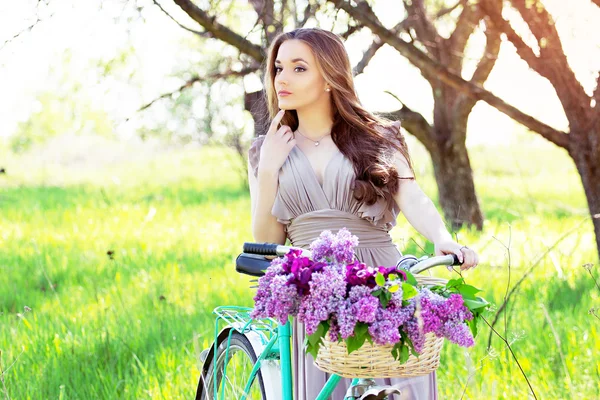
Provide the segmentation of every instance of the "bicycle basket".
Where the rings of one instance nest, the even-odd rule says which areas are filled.
[[[359,349],[348,355],[347,348],[345,342],[332,342],[327,334],[323,339],[314,364],[322,371],[339,375],[348,378],[373,378],[406,377],[425,375],[434,371],[439,367],[440,355],[444,342],[444,338],[439,338],[432,333],[428,333],[422,350],[418,358],[411,354],[407,362],[401,364],[392,357],[392,345],[378,345],[367,342]],[[445,285],[447,281],[445,279],[428,276],[415,275],[419,285],[431,286],[436,285]]]

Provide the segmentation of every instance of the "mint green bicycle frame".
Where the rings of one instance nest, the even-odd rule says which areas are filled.
[[[276,333],[272,334],[263,351],[257,355],[257,360],[254,365],[242,396],[239,400],[246,400],[246,395],[249,391],[263,362],[268,358],[279,358],[280,362],[282,391],[281,396],[281,400],[293,400],[293,387],[291,361],[291,324],[289,320],[284,325],[279,324]],[[327,400],[332,394],[335,388],[341,379],[341,376],[332,374],[315,400]],[[236,330],[242,334],[252,329],[253,320],[244,320],[245,324],[240,330],[234,326],[229,332],[225,360],[228,360],[231,337]],[[229,321],[225,316],[218,311],[224,307],[218,307],[214,312],[217,316],[215,327],[214,356],[213,360],[217,360],[217,342],[219,334],[219,319]],[[213,393],[217,394],[217,369],[213,367]],[[251,308],[239,307],[227,307],[228,309],[251,312]],[[223,390],[219,400],[233,400],[231,399],[224,399],[224,390]],[[221,379],[221,389],[223,389],[225,384],[225,379]],[[224,365],[223,376],[226,376],[226,371],[227,365]],[[352,383],[355,384],[359,379],[354,379]]]

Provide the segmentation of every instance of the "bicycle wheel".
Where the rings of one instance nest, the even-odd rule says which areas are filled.
[[[202,400],[220,400],[222,395],[224,400],[229,400],[240,399],[243,393],[250,376],[253,367],[256,362],[257,357],[251,344],[247,337],[235,331],[232,335],[228,355],[227,352],[227,337],[220,342],[217,351],[216,357],[212,359],[206,371],[206,374],[201,377],[197,393],[202,394],[198,397]],[[263,378],[259,369],[256,375],[246,399],[251,400],[266,400]],[[216,378],[218,390],[216,396],[214,393],[214,371],[215,367],[217,370]],[[225,370],[225,381],[223,386],[222,384],[224,373]]]

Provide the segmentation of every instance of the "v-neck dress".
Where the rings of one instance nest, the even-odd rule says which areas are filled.
[[[373,205],[367,205],[356,200],[353,193],[355,175],[352,163],[343,153],[339,152],[332,157],[323,172],[323,181],[321,186],[307,157],[299,148],[293,147],[279,173],[279,186],[271,212],[284,227],[288,238],[293,246],[308,248],[311,242],[317,238],[323,230],[329,230],[335,233],[344,226],[359,238],[359,244],[355,250],[356,258],[370,266],[394,266],[401,257],[401,253],[392,241],[389,231],[396,225],[396,219],[400,211],[392,195],[388,192]],[[314,400],[329,377],[327,373],[321,371],[314,365],[312,356],[304,353],[304,327],[294,319],[293,328],[293,342],[294,400]],[[437,399],[436,378],[434,372],[424,376],[405,378],[377,379],[378,384],[394,384],[402,390],[402,394],[399,398],[403,400],[424,400]],[[255,177],[257,174],[261,147],[265,137],[261,135],[254,139],[249,150],[249,162]],[[350,384],[351,379],[342,379],[330,399],[341,400]]]

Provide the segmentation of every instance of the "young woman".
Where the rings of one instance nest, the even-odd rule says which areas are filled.
[[[356,257],[370,266],[394,266],[402,255],[392,241],[389,233],[401,211],[412,226],[434,244],[436,255],[455,253],[463,263],[461,269],[477,266],[478,256],[472,249],[453,241],[432,201],[423,193],[416,181],[407,148],[398,123],[391,123],[370,113],[362,107],[355,91],[351,67],[343,43],[337,35],[321,29],[301,28],[278,36],[269,49],[265,78],[268,107],[272,121],[266,134],[254,139],[249,152],[249,176],[252,211],[252,231],[256,241],[284,244],[288,238],[292,245],[306,248],[324,230],[336,231],[345,226],[360,239]],[[305,355],[303,347],[304,335],[303,327],[296,323],[293,328],[294,392],[296,400],[314,400],[329,376],[315,367],[311,355]],[[402,389],[402,399],[437,399],[435,372],[426,376],[379,380],[379,384],[394,384]],[[351,380],[344,379],[331,399],[342,399]]]

